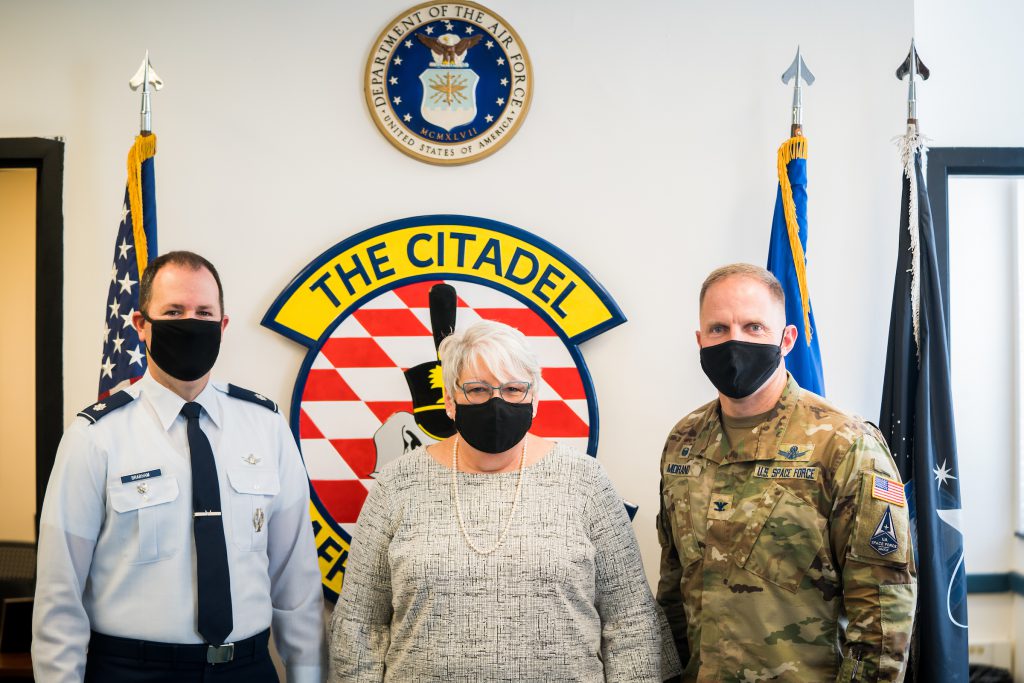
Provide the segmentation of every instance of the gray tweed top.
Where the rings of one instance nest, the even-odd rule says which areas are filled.
[[[464,540],[458,527],[449,469],[435,462],[422,447],[391,463],[381,473],[360,514],[347,564],[342,593],[334,612],[330,633],[331,681],[433,681],[449,683],[552,681],[601,682],[605,681],[658,682],[680,670],[667,626],[646,583],[637,543],[621,500],[597,460],[558,444],[543,459],[526,468],[519,506],[503,546],[489,556],[478,555]],[[491,474],[459,473],[459,492],[467,531],[479,547],[488,548],[496,542],[511,509],[518,472]]]

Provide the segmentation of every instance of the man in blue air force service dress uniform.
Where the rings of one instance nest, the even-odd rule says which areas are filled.
[[[211,263],[191,252],[172,252],[152,261],[142,277],[139,308],[131,320],[148,350],[149,370],[139,382],[83,410],[64,434],[42,508],[32,653],[38,683],[81,681],[123,682],[278,681],[267,647],[270,626],[291,682],[321,681],[323,670],[322,592],[310,522],[308,484],[296,444],[276,405],[257,393],[209,380],[227,322],[220,279]]]

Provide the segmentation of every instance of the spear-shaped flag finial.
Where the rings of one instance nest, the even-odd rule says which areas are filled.
[[[896,71],[896,77],[901,80],[909,74],[908,85],[907,110],[908,114],[908,125],[917,126],[916,76],[920,76],[922,80],[927,80],[930,75],[930,71],[921,60],[916,50],[915,40],[912,39],[910,50],[906,58]]]
[[[130,79],[129,84],[133,92],[141,89],[142,98],[140,116],[140,134],[146,135],[151,133],[151,113],[150,86],[157,91],[163,87],[163,81],[153,69],[149,59],[149,53],[147,49],[145,58],[134,76]]]
[[[782,76],[782,80],[784,84],[792,80],[794,84],[792,107],[791,135],[796,136],[802,134],[802,94],[801,79],[809,86],[814,83],[815,77],[808,68],[802,57],[799,45],[796,55],[792,63]]]

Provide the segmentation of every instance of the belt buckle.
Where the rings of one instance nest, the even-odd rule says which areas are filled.
[[[228,663],[232,661],[234,656],[234,643],[226,643],[220,646],[212,645],[208,646],[206,659],[208,664],[215,664]]]

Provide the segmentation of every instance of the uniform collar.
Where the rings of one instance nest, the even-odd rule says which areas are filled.
[[[784,437],[787,431],[794,411],[799,401],[802,390],[791,374],[787,372],[787,383],[778,401],[758,428],[760,432],[756,448],[749,452],[736,454],[727,458],[722,442],[710,443],[712,435],[716,435],[722,440],[724,429],[722,423],[720,401],[715,401],[701,439],[697,451],[704,451],[707,457],[717,462],[738,462],[756,460],[768,460],[775,459],[779,443]]]
[[[186,401],[169,389],[157,382],[148,370],[137,384],[141,393],[153,408],[163,428],[168,430],[180,413]],[[216,391],[212,382],[208,382],[206,386],[194,400],[201,405],[205,412],[216,426],[220,427],[221,417],[220,407],[216,395]]]

